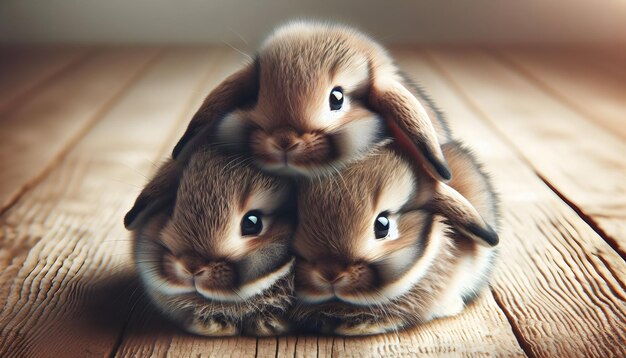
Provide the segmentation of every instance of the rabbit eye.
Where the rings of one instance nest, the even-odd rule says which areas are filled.
[[[382,239],[386,238],[389,234],[390,228],[390,221],[387,215],[387,213],[382,213],[380,214],[379,214],[375,221],[374,226],[374,230],[376,239]]]
[[[334,111],[341,109],[344,101],[344,97],[342,88],[340,87],[336,87],[331,90],[329,98],[330,109]]]
[[[263,227],[262,217],[261,213],[257,210],[253,210],[245,214],[242,220],[241,225],[241,235],[244,236],[257,235],[262,231]]]

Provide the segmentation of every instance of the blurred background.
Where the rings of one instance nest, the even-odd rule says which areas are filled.
[[[125,43],[178,44],[227,42],[231,44],[246,43],[255,46],[274,26],[294,17],[301,17],[341,21],[355,25],[388,44],[441,44],[524,45],[531,44],[604,45],[626,44],[626,0],[591,1],[587,0],[538,0],[516,1],[488,0],[418,0],[408,1],[344,0],[293,1],[289,0],[248,1],[236,0],[111,0],[107,1],[87,0],[5,0],[0,3],[0,43],[51,43],[114,44]]]

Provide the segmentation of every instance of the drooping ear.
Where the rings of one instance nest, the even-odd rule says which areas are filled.
[[[256,60],[242,69],[228,77],[215,88],[207,97],[199,109],[193,117],[186,131],[175,146],[172,155],[173,159],[177,159],[190,142],[205,129],[211,127],[221,118],[227,113],[256,99],[258,91],[258,73],[259,69],[258,60]]]
[[[466,198],[453,188],[442,182],[438,182],[435,189],[433,196],[428,204],[431,210],[446,217],[451,226],[462,234],[466,235],[478,243],[485,246],[495,246],[499,243],[499,238],[496,232],[482,217],[477,210]]]
[[[154,176],[142,191],[136,200],[133,206],[127,213],[124,218],[124,225],[126,229],[131,230],[135,229],[148,218],[157,212],[161,212],[172,209],[176,200],[176,196],[182,171],[182,164],[172,159],[162,165]]]
[[[385,71],[373,80],[369,96],[369,103],[384,119],[392,135],[398,144],[412,157],[423,163],[426,168],[434,177],[445,180],[451,179],[451,174],[443,154],[432,122],[425,109],[415,96],[403,85],[398,77],[390,71]]]

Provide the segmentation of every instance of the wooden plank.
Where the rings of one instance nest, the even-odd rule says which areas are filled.
[[[146,356],[201,356],[220,357],[224,356],[241,357],[251,356],[304,357],[317,357],[334,356],[345,357],[370,355],[429,355],[433,356],[486,355],[496,354],[510,356],[523,356],[523,352],[518,344],[506,317],[496,304],[492,295],[488,292],[458,317],[431,322],[427,325],[395,334],[358,338],[299,336],[260,338],[235,337],[231,338],[211,339],[203,337],[194,337],[172,327],[149,308],[135,311],[117,355],[123,357]],[[139,308],[149,306],[145,299],[138,304]]]
[[[138,173],[147,173],[158,152],[162,152],[165,140],[181,133],[175,132],[198,106],[206,90],[206,73],[210,71],[211,51],[199,49],[181,50],[161,57],[125,94],[51,172],[0,217],[0,356],[57,356],[70,357],[101,356],[113,354],[131,310],[130,299],[137,286],[131,261],[128,234],[122,226],[122,216],[132,203],[145,178]],[[118,50],[102,54],[98,68],[110,70],[112,75],[137,55],[120,55]],[[105,67],[103,57],[109,62],[116,58],[117,66]],[[72,88],[89,88],[75,80]],[[84,73],[83,81],[91,81],[90,73]],[[99,80],[109,82],[105,72]]]
[[[588,56],[572,56],[570,52],[561,53],[557,51],[540,51],[509,50],[491,52],[508,65],[523,74],[535,84],[577,111],[614,134],[626,139],[626,77],[617,76],[610,72],[601,70],[602,66]],[[598,61],[605,61],[604,57]]]
[[[280,357],[320,357],[335,356],[342,357],[423,355],[428,356],[490,355],[513,356],[523,356],[509,325],[489,292],[458,317],[435,321],[421,327],[394,334],[355,338],[304,336],[271,337],[258,339],[251,337],[211,338],[192,336],[181,331],[169,324],[150,307],[133,316],[118,355],[122,357],[147,356],[160,356],[257,357],[275,356]],[[146,307],[147,302],[143,301],[137,306]]]
[[[542,91],[525,78],[493,58],[481,53],[471,52],[438,51],[432,54],[435,60],[443,66],[445,72],[466,95],[466,99],[479,111],[492,127],[505,137],[540,175],[546,181],[602,232],[606,239],[617,248],[622,256],[626,258],[626,218],[624,214],[626,207],[626,183],[626,142],[599,128],[585,118]]]
[[[493,66],[478,72],[475,59],[470,53],[461,52],[431,52],[433,57],[426,57],[417,52],[399,52],[400,63],[411,76],[426,86],[435,99],[448,115],[453,131],[469,145],[485,163],[500,194],[504,216],[504,233],[501,239],[500,261],[496,268],[492,290],[499,304],[514,327],[517,337],[528,355],[538,357],[625,356],[626,348],[623,343],[626,339],[626,264],[616,252],[566,204],[537,177],[532,167],[509,142],[510,138],[494,128],[494,120],[486,119],[495,116],[503,123],[529,120],[535,112],[528,107],[537,106],[536,112],[552,111],[549,101],[528,101],[529,94],[515,89],[509,78],[501,75]],[[516,128],[518,137],[533,135],[532,128]],[[554,136],[567,133],[571,123],[564,128],[554,126]],[[553,159],[553,165],[560,166],[560,162],[547,153],[543,155]],[[478,93],[490,93],[479,100],[474,100]],[[498,103],[507,99],[506,104]]]
[[[33,91],[52,80],[65,70],[77,65],[80,61],[84,61],[92,51],[84,47],[47,48],[35,47],[0,47],[0,115],[15,109],[19,102],[23,101],[25,97],[33,96]]]
[[[157,53],[156,49],[112,49],[79,65],[55,79],[54,83],[33,95],[26,104],[5,115],[0,115],[0,212],[6,209],[27,188],[31,186],[49,170],[101,117],[109,107],[142,72]]]

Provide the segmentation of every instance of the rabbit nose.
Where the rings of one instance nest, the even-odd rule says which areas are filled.
[[[333,284],[337,282],[345,276],[345,270],[343,266],[335,263],[322,263],[318,269],[322,277],[329,283]]]
[[[206,260],[199,256],[194,254],[186,254],[178,257],[179,262],[183,265],[187,271],[193,275],[202,270],[204,265],[206,264]]]
[[[233,287],[237,281],[237,276],[234,266],[224,261],[213,261],[199,268],[194,275],[194,280],[196,287],[200,287],[206,289],[228,289]]]
[[[286,152],[294,150],[299,147],[302,141],[296,132],[288,129],[283,129],[285,130],[280,130],[276,131],[272,134],[274,143],[277,149]]]

